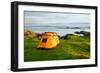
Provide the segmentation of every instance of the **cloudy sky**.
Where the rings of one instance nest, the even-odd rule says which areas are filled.
[[[24,20],[25,26],[69,26],[69,24],[73,26],[80,25],[85,26],[82,24],[86,24],[88,27],[90,23],[90,19],[91,17],[90,18],[91,15],[87,13],[87,14],[82,13],[84,14],[80,13],[69,13],[65,12],[67,13],[55,12],[45,12],[41,11],[43,12],[39,11],[24,11]]]

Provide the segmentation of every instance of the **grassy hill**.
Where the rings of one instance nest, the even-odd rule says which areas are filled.
[[[38,39],[36,32],[33,36],[33,33],[31,38],[30,36],[29,38],[29,35],[23,35],[25,36],[24,39],[24,60],[25,62],[32,61],[41,61],[56,60],[62,60],[77,59],[89,59],[90,57],[90,41],[89,37],[83,36],[73,35],[75,34],[65,36],[63,40],[61,37],[60,42],[58,46],[54,48],[49,50],[45,49],[41,50],[43,49],[38,49],[36,48],[39,42],[39,37]],[[34,36],[35,34],[35,37],[33,37]]]

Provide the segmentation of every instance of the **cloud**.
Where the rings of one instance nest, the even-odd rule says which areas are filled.
[[[91,21],[90,16],[92,15],[88,14],[80,14],[76,13],[78,14],[72,13],[64,13],[50,12],[40,12],[34,11],[36,12],[32,11],[25,11],[24,13],[25,17],[24,15],[25,19],[24,17],[25,22],[25,26],[26,25],[30,24],[30,26],[35,25],[42,25],[40,26],[45,25],[51,25],[58,26],[62,24],[65,25],[69,24],[67,23],[90,23],[90,19]],[[76,24],[78,25],[80,24]]]

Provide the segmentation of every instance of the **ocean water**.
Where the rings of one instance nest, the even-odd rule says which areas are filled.
[[[56,26],[24,26],[25,31],[30,30],[37,33],[41,33],[40,34],[44,32],[56,32],[59,36],[63,36],[67,34],[72,34],[76,32],[82,31],[86,31],[90,32],[90,27],[86,26],[72,26],[74,27],[70,26],[72,27],[68,26],[69,27],[63,26],[58,26],[60,27]]]

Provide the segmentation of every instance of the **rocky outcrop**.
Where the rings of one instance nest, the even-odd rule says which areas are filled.
[[[30,38],[35,38],[39,35],[37,33],[30,31],[32,30],[28,30],[24,32],[24,36]]]

